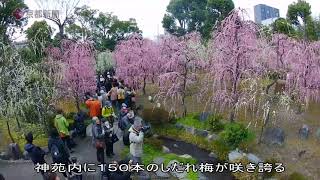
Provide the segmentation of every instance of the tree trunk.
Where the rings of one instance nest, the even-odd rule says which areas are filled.
[[[19,130],[21,130],[21,127],[19,119],[16,117],[15,120],[16,118],[17,125]]]
[[[78,112],[80,112],[80,110],[81,112],[79,99],[78,94],[75,99],[76,107]]]
[[[64,25],[59,25],[59,34],[61,41],[63,39],[64,35]]]
[[[14,142],[15,144],[15,141],[13,137],[12,136],[10,128],[9,121],[6,121],[7,128],[9,136],[13,144]]]
[[[145,91],[146,85],[146,77],[144,77],[143,84],[143,95],[146,95],[146,89]]]
[[[265,127],[266,127],[270,118],[270,109],[268,109],[267,112],[267,114],[264,120],[264,123],[262,125],[259,139],[258,144],[261,144],[262,143],[262,139]]]
[[[230,122],[233,123],[235,118],[235,106],[233,106],[231,111],[229,117]]]

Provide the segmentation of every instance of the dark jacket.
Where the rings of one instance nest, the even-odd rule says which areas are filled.
[[[29,156],[34,164],[38,164],[36,163],[42,164],[46,163],[44,159],[45,154],[44,150],[43,150],[39,147],[32,144],[27,143],[24,148],[25,150],[26,151],[27,151]]]
[[[50,153],[51,151],[51,149],[54,144],[58,147],[59,151],[59,153],[61,153],[62,158],[60,159],[52,159],[54,163],[64,163],[69,161],[70,154],[68,149],[65,144],[59,137],[55,137],[55,138],[50,137],[48,143],[48,148]]]
[[[99,141],[104,142],[104,140],[105,134],[102,126],[97,124],[94,124],[92,128],[92,133],[94,141],[94,142]]]

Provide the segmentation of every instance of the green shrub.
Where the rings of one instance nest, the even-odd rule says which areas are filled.
[[[142,118],[146,121],[151,123],[152,125],[157,126],[166,124],[171,123],[175,123],[175,118],[167,111],[161,108],[150,109],[150,108],[148,109],[143,109],[142,114]]]
[[[194,117],[194,115],[189,115],[183,118],[180,118],[176,121],[184,125],[193,127],[199,129],[207,129],[207,127],[206,123],[199,120]]]
[[[240,172],[232,173],[232,174],[235,178],[237,180],[252,180],[263,179],[259,177],[262,175],[258,173],[257,168],[256,171],[254,173],[243,171],[245,172]],[[232,163],[241,163],[244,167],[248,164],[250,163],[247,158],[244,158],[240,159]]]
[[[251,132],[241,124],[237,123],[230,123],[226,125],[224,130],[220,133],[220,137],[222,140],[224,142],[231,148],[233,149],[238,148],[241,143],[245,142],[249,142],[254,140],[254,134]]]
[[[227,160],[228,158],[228,153],[229,153],[231,149],[221,140],[217,140],[213,142],[213,147],[212,147],[214,151],[214,152],[220,160]]]
[[[303,175],[302,174],[297,172],[292,172],[294,173],[290,174],[288,180],[306,180],[309,178],[307,178]]]
[[[224,124],[220,121],[224,118],[220,115],[213,115],[209,117],[208,120],[208,127],[210,131],[214,132],[218,132],[224,129]]]

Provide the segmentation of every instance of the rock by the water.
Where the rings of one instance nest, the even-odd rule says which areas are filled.
[[[191,157],[193,156],[186,154],[178,156],[182,158],[190,159],[193,158]]]
[[[9,156],[13,158],[15,160],[20,159],[22,155],[19,145],[16,143],[10,143],[8,146],[8,152]]]
[[[170,153],[170,149],[168,147],[164,146],[162,146],[162,152],[165,153]]]
[[[165,179],[170,177],[170,174],[168,173],[163,172],[159,169],[160,170],[157,170],[155,174],[156,174],[157,177],[161,178],[165,178]]]
[[[0,159],[5,160],[9,160],[11,158],[9,154],[6,152],[1,152],[0,155]]]
[[[247,154],[246,156],[249,161],[249,162],[257,164],[264,161],[262,161],[262,160],[255,155],[251,153]]]
[[[281,145],[279,146],[283,145],[283,144],[285,140],[285,133],[283,129],[279,128],[268,128],[264,134],[264,139],[265,143],[273,145]]]
[[[316,132],[316,136],[320,141],[320,128],[318,128]]]
[[[138,180],[151,180],[151,176],[150,176],[149,172],[145,171],[141,172],[137,175]]]
[[[310,131],[310,129],[308,125],[304,124],[299,130],[299,137],[302,139],[307,139],[309,135]]]
[[[28,152],[26,151],[24,151],[23,154],[23,159],[26,160],[30,160],[30,157]]]
[[[200,172],[198,172],[198,180],[209,180],[209,178],[208,178],[203,174]]]
[[[178,145],[177,144],[173,144],[173,147],[178,148]]]
[[[179,179],[183,179],[186,178],[187,174],[187,172],[183,169],[186,169],[182,166],[181,165],[177,160],[171,160],[168,164],[166,168],[169,168],[174,166],[174,164],[176,164],[176,168],[177,166],[179,172],[175,171],[169,171],[171,175]]]
[[[187,132],[193,135],[195,134],[195,128],[193,127],[187,127],[189,126],[185,127],[186,132]]]
[[[217,158],[217,155],[213,152],[211,152],[208,156],[212,158]]]
[[[184,125],[180,123],[176,123],[175,126],[177,129],[184,129]]]
[[[154,138],[158,138],[160,136],[158,134],[154,134],[153,136]]]
[[[86,129],[86,134],[88,137],[92,137],[92,123],[88,125]]]
[[[206,112],[202,112],[199,117],[199,120],[202,121],[206,121],[210,115],[210,113]]]
[[[207,140],[210,141],[214,141],[218,139],[220,137],[218,135],[214,134],[210,134],[207,136]]]
[[[229,162],[234,162],[235,161],[243,158],[243,154],[235,150],[236,151],[231,151],[228,155]]]
[[[158,157],[154,159],[153,162],[158,165],[162,164],[163,162],[164,164],[164,158],[160,157]]]
[[[205,130],[195,129],[194,133],[195,131],[195,135],[203,137],[207,137],[209,133],[207,130]]]

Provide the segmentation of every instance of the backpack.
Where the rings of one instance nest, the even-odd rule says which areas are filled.
[[[61,160],[62,158],[62,154],[59,149],[57,145],[56,144],[52,144],[51,151],[51,155],[53,160],[58,161],[56,160]]]
[[[125,132],[124,130],[123,141],[124,145],[129,146],[130,145],[130,141],[129,137],[130,133],[127,129]]]
[[[118,91],[118,99],[125,99],[125,95],[124,90],[122,90],[122,89]]]

